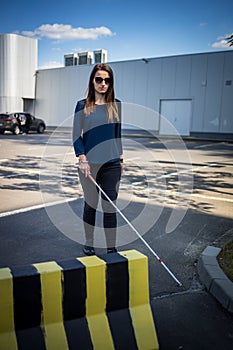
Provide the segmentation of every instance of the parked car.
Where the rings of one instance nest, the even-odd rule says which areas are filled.
[[[13,115],[12,115],[1,113],[0,116],[0,134],[2,134],[6,131],[9,131],[16,135],[20,133],[20,127],[16,117]]]
[[[5,114],[0,114],[0,133],[3,133],[2,134],[6,131],[10,131],[15,134],[24,133],[28,133],[31,131],[35,131],[38,133],[42,133],[46,130],[46,125],[45,121],[39,118],[37,118],[29,113],[23,112],[19,112],[15,113]]]

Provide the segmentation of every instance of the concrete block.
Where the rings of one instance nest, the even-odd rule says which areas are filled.
[[[200,259],[201,259],[203,264],[206,265],[216,265],[216,256],[206,255],[201,255]]]
[[[209,246],[202,252],[201,256],[213,256],[215,257],[220,253],[221,249],[217,247]]]
[[[204,264],[202,257],[201,257],[198,262],[197,269],[198,267],[198,273],[202,282],[203,282],[207,289],[209,290],[214,279],[224,279],[224,275],[221,270],[217,264],[213,265]]]
[[[84,350],[95,349],[133,349],[137,348],[145,350],[153,349],[157,350],[159,346],[149,298],[148,257],[135,250],[134,250],[100,256],[82,257],[64,261],[53,261],[35,264],[27,266],[0,269],[0,349],[45,349],[49,350],[58,349],[76,349],[80,348]]]
[[[232,313],[233,313],[233,297],[230,301],[228,308],[228,311]]]
[[[231,298],[233,301],[233,285],[231,281],[227,278],[223,279],[217,279],[213,280],[210,290],[211,294],[222,304],[224,308],[228,309],[229,305],[230,307],[230,302]]]

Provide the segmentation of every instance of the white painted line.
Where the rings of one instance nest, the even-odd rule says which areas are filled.
[[[77,200],[77,198],[69,198],[71,199],[66,199],[58,201],[50,202],[51,203],[46,203],[29,207],[18,209],[6,212],[0,213],[0,218],[12,215],[23,213],[34,210],[39,209],[45,208],[48,207],[62,204],[70,202]]]
[[[74,179],[78,177],[76,176],[60,174],[53,173],[49,171],[41,171],[37,169],[35,170],[27,169],[27,170],[23,168],[22,169],[18,168],[14,168],[2,166],[0,166],[0,170],[1,169],[11,172],[16,172],[16,174],[10,174],[3,177],[6,178],[11,178],[20,176],[33,175],[47,176],[54,177],[58,177],[62,179]]]
[[[206,195],[197,194],[193,193],[192,196],[194,197],[198,197],[200,198],[213,200],[217,201],[221,201],[226,202],[233,203],[233,199],[221,197],[210,196]]]
[[[19,174],[12,174],[5,176],[6,178],[11,177],[19,176],[23,175],[34,174],[38,174],[38,171],[34,170],[27,169],[27,170],[23,168],[22,169],[18,168],[14,168],[5,166],[0,166],[0,169],[11,172],[16,172]]]
[[[192,172],[192,169],[188,170],[176,171],[175,172],[164,174],[155,178],[156,180],[170,177],[170,176],[182,174],[183,172],[183,174],[187,173]]]
[[[233,203],[233,199],[229,198],[226,198],[222,196],[220,197],[205,195],[200,194],[196,193],[192,193],[190,190],[190,193],[179,192],[175,190],[161,189],[157,189],[154,189],[153,193],[155,193],[158,195],[164,195],[168,198],[170,194],[174,195],[178,198],[179,197],[187,198],[188,200],[191,196],[194,197],[201,198],[209,200],[220,201],[224,202]],[[120,185],[120,190],[135,189],[149,190],[147,189],[149,188],[145,186],[142,188],[135,186],[135,187],[131,184],[122,184],[124,185]],[[150,196],[150,193],[152,193],[151,188],[147,198],[151,197]]]
[[[141,159],[141,157],[133,157],[131,158],[126,158],[125,161],[126,162],[137,160]]]
[[[208,144],[200,145],[194,147],[194,149],[199,149],[209,147],[216,145],[216,143],[212,143]],[[224,142],[221,142],[222,145]]]
[[[33,155],[32,158],[42,158],[40,159],[46,158],[62,156],[71,155],[71,154],[75,156],[74,152],[67,152],[65,153],[56,153],[37,155]]]
[[[68,146],[66,141],[63,142],[48,142],[48,144],[47,142],[48,146],[60,146],[71,147],[73,146],[69,144]]]
[[[54,154],[50,153],[52,154],[46,154],[39,157],[42,158],[46,158],[62,156],[70,155],[71,154],[75,156],[74,152],[69,152],[65,153],[60,153]]]
[[[196,193],[186,193],[169,190],[165,190],[161,189],[162,190],[157,190],[158,194],[162,193],[169,197],[170,192],[171,193],[176,196],[179,197],[189,198],[190,196],[199,198],[203,198],[203,199],[219,201],[233,203],[233,199],[229,198],[222,197],[218,197],[206,195],[204,195]],[[198,190],[197,188],[196,190]]]

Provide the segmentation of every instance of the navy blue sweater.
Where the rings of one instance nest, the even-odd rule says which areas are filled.
[[[95,164],[102,164],[119,160],[122,153],[121,132],[121,122],[114,119],[113,122],[108,122],[108,117],[106,105],[95,105],[95,111],[89,115],[84,115],[84,110],[86,99],[77,102],[75,110],[73,126],[73,143],[76,156],[83,154],[86,155],[89,162]],[[120,101],[117,99],[118,113],[121,121],[121,115]]]

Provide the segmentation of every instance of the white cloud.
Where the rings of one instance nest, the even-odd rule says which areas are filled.
[[[44,62],[42,66],[39,67],[39,69],[44,69],[57,68],[64,67],[64,64],[59,63],[61,62],[53,61],[47,61],[49,62]]]
[[[230,47],[228,42],[227,39],[232,34],[230,34],[223,36],[219,36],[215,42],[211,45],[214,48],[218,48],[216,49],[223,48],[233,48],[231,47]]]
[[[60,47],[54,47],[53,46],[52,51],[59,52],[63,51],[62,50],[62,48]]]
[[[207,23],[205,22],[201,22],[200,24],[199,22],[199,27],[203,27],[207,26]]]
[[[94,40],[100,37],[105,36],[111,36],[115,34],[108,28],[104,26],[93,28],[84,28],[80,27],[74,28],[68,24],[60,24],[54,23],[56,24],[44,24],[37,28],[33,31],[23,31],[22,34],[30,37],[41,38],[46,37],[50,39],[61,40],[77,40],[90,39]]]

